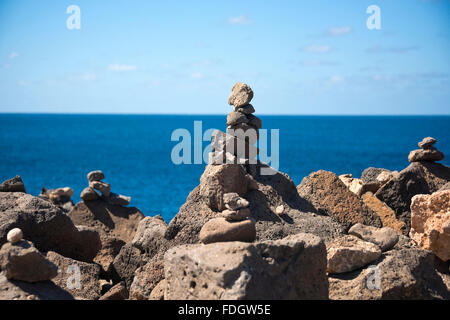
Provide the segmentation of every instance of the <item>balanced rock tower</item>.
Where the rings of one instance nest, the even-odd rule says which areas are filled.
[[[408,162],[431,161],[439,161],[444,159],[444,154],[440,151],[435,148],[434,145],[437,141],[431,137],[427,137],[417,144],[421,149],[412,150],[408,157]]]
[[[227,128],[226,133],[216,130],[212,136],[212,151],[209,158],[209,163],[218,165],[221,164],[256,164],[256,158],[259,151],[255,145],[259,137],[259,130],[262,126],[262,120],[253,115],[255,109],[250,103],[253,97],[253,90],[246,84],[238,82],[233,86],[228,102],[235,109],[227,115]]]

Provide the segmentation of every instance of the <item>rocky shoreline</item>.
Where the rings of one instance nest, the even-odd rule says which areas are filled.
[[[74,191],[69,187],[48,190],[44,187],[38,198],[27,194],[21,178],[17,176],[0,184],[0,300],[17,300],[78,299],[85,300],[259,299],[341,299],[364,300],[395,299],[450,299],[450,168],[437,162],[445,157],[435,146],[437,140],[425,137],[407,157],[411,164],[399,172],[370,167],[363,171],[360,178],[321,170],[310,174],[297,186],[288,175],[275,170],[272,175],[260,174],[271,167],[255,159],[258,151],[255,146],[262,124],[251,104],[254,92],[247,84],[237,83],[233,88],[228,102],[234,108],[227,118],[227,132],[218,131],[213,135],[210,161],[200,179],[200,183],[189,195],[169,225],[159,216],[147,217],[137,208],[128,206],[132,198],[111,192],[111,185],[103,181],[106,175],[99,170],[88,173],[88,187],[81,192],[81,203],[74,204],[71,199]]]

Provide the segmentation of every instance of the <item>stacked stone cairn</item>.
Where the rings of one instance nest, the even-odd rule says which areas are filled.
[[[74,193],[73,189],[69,187],[66,187],[54,189],[48,189],[42,186],[41,193],[39,194],[39,198],[49,201],[54,204],[58,206],[66,212],[68,212],[74,207],[74,203],[71,199]]]
[[[435,148],[434,145],[437,141],[431,137],[427,137],[417,144],[421,149],[412,150],[408,157],[408,162],[431,161],[439,161],[444,159],[444,154]]]
[[[253,97],[253,90],[246,84],[238,82],[233,86],[228,102],[235,109],[227,115],[227,133],[217,130],[212,134],[212,151],[209,156],[209,165],[215,166],[226,165],[231,165],[247,167],[252,164],[257,164],[258,149],[255,145],[259,137],[259,130],[262,124],[260,119],[253,115],[255,109],[250,103]],[[224,193],[220,200],[221,205],[215,207],[210,206],[212,210],[219,210],[217,216],[204,224],[199,234],[199,241],[206,244],[215,242],[238,241],[251,242],[255,240],[256,234],[255,221],[251,218],[251,214],[248,201],[239,195],[241,193],[228,191],[228,193]]]
[[[227,133],[217,130],[213,133],[212,140],[212,151],[210,154],[209,163],[217,165],[224,164],[246,164],[250,163],[255,164],[257,155],[259,151],[255,145],[259,137],[259,130],[262,126],[262,120],[253,115],[255,109],[250,103],[253,97],[253,90],[246,84],[238,82],[232,88],[231,94],[227,102],[234,107],[234,110],[227,115]]]
[[[111,185],[103,181],[102,181],[105,177],[104,173],[99,170],[88,173],[87,177],[89,182],[89,186],[82,191],[80,196],[81,200],[85,202],[89,201],[93,201],[101,199],[113,205],[128,206],[131,200],[131,197],[121,195],[111,192]],[[96,190],[100,191],[101,195],[96,191]]]

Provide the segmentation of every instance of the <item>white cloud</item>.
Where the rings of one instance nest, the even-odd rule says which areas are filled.
[[[108,70],[113,71],[122,72],[129,71],[133,71],[137,69],[136,65],[132,65],[116,64],[111,64],[108,66]]]
[[[242,16],[231,17],[228,19],[228,23],[234,25],[245,25],[250,23],[250,19],[246,16],[244,15],[240,15]]]
[[[80,81],[81,80],[88,81],[96,80],[97,78],[96,74],[92,73],[86,73],[79,76]]]
[[[8,55],[9,59],[13,59],[19,56],[19,53],[15,52],[11,52],[9,56]]]
[[[335,36],[340,36],[348,34],[352,31],[352,28],[348,26],[341,26],[337,27],[332,27],[327,30],[327,34],[330,36],[337,37]]]
[[[310,46],[306,46],[301,49],[305,52],[310,53],[328,53],[332,51],[332,47],[327,45],[308,45]]]
[[[203,78],[203,74],[199,72],[194,72],[196,73],[192,73],[191,76],[191,77],[195,79],[199,79]]]
[[[307,66],[330,66],[339,65],[339,63],[334,61],[316,60],[305,60],[301,62],[302,65]]]

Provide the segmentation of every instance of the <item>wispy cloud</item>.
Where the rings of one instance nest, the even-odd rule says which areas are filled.
[[[204,77],[202,73],[198,72],[193,73],[191,74],[191,78],[198,79],[202,79]]]
[[[310,45],[302,48],[302,51],[309,53],[328,53],[332,51],[332,47],[327,45]]]
[[[301,61],[301,65],[306,66],[332,66],[339,65],[339,63],[335,61],[317,60],[303,60],[305,61]]]
[[[133,71],[137,69],[137,66],[135,65],[116,64],[111,64],[108,66],[108,70],[113,71],[120,72]]]
[[[352,28],[348,26],[336,26],[328,29],[325,34],[329,36],[336,37],[346,35],[352,32]]]
[[[250,23],[251,21],[247,16],[243,15],[239,16],[231,17],[228,19],[228,23],[234,25],[246,25]]]
[[[11,52],[8,57],[9,59],[13,59],[19,56],[19,53],[17,52]]]
[[[386,47],[378,45],[366,49],[366,52],[375,54],[382,53],[388,53],[403,54],[418,50],[421,48],[418,46],[409,46],[399,47],[401,46],[393,47]]]

